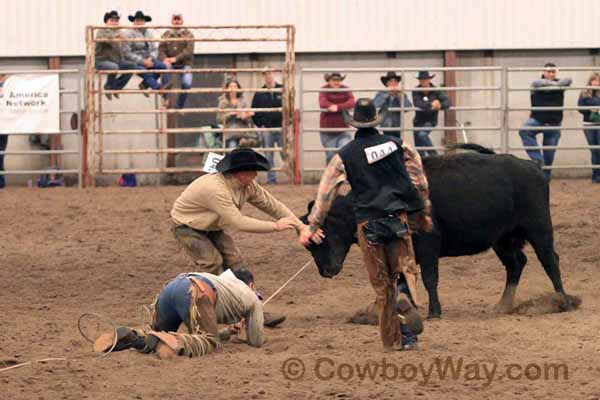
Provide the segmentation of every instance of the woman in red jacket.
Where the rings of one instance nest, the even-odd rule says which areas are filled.
[[[325,91],[319,93],[319,104],[321,109],[328,110],[320,114],[320,128],[342,128],[337,131],[326,131],[320,132],[321,142],[324,148],[340,148],[352,140],[351,136],[346,130],[348,126],[343,117],[342,110],[353,109],[355,99],[351,91]],[[324,76],[326,83],[321,89],[348,89],[348,87],[341,82],[346,78],[338,72],[333,72]],[[326,164],[330,163],[329,162],[336,152],[332,150],[326,150]]]

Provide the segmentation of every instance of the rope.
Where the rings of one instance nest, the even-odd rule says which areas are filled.
[[[268,298],[263,302],[263,306],[265,305],[284,289],[290,282],[294,279],[305,269],[311,264],[313,260],[311,259],[291,277],[280,287]]]
[[[118,337],[117,336],[117,328],[115,324],[109,319],[99,314],[93,313],[83,313],[79,318],[77,323],[79,332],[84,339],[91,343],[95,342],[89,338],[83,331],[81,327],[81,322],[84,317],[89,316],[93,316],[105,321],[113,327],[114,333],[114,339],[113,343],[111,347],[107,352],[103,353],[99,356],[100,358],[104,357],[108,355],[113,351],[116,346]]]
[[[0,372],[8,371],[9,370],[18,368],[35,363],[44,363],[50,361],[67,361],[67,359],[65,358],[46,358],[44,359],[43,359],[32,361],[22,363],[18,364],[8,367],[0,369]]]

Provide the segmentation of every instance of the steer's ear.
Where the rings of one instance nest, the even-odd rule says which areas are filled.
[[[310,213],[315,203],[314,199],[313,201],[312,199],[308,204],[307,208],[308,212],[309,213]]]

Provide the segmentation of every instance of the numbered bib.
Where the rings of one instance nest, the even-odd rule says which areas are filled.
[[[376,146],[370,147],[364,149],[367,160],[370,165],[388,156],[394,152],[398,150],[397,143],[390,141]]]
[[[209,152],[206,159],[203,167],[203,171],[209,173],[217,173],[216,166],[224,157],[224,155],[220,155],[212,152]]]

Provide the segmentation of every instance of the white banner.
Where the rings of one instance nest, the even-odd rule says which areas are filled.
[[[59,74],[40,75],[32,74],[30,75],[12,75],[8,77],[0,88],[0,133],[40,133],[55,132],[60,130],[59,119],[60,102],[59,97]]]

